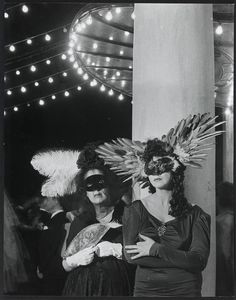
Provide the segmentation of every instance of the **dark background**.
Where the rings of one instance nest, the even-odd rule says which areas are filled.
[[[88,142],[99,140],[107,141],[117,137],[126,137],[131,138],[132,128],[132,108],[131,99],[127,97],[122,101],[118,101],[117,96],[110,97],[106,94],[102,94],[97,87],[91,87],[87,84],[82,86],[82,91],[71,91],[70,97],[58,96],[56,100],[47,101],[44,106],[39,106],[37,102],[31,102],[37,98],[42,97],[81,83],[80,79],[74,69],[70,69],[66,78],[56,77],[52,86],[46,82],[41,84],[39,88],[31,87],[27,88],[27,93],[23,94],[18,89],[10,96],[5,95],[4,105],[7,113],[4,119],[4,135],[5,189],[14,202],[21,203],[40,192],[42,180],[46,179],[33,169],[30,163],[32,156],[40,150],[50,148],[80,149]],[[81,3],[45,3],[26,2],[30,11],[26,14],[22,13],[19,3],[6,3],[5,8],[9,14],[9,18],[4,20],[5,45],[7,45],[48,31],[71,22],[77,13],[85,4]],[[35,62],[68,50],[68,32],[64,33],[62,28],[57,32],[52,34],[52,40],[49,44],[43,40],[43,36],[34,40],[31,46],[24,43],[16,44],[16,51],[12,53],[5,49],[5,72]],[[24,84],[28,82],[72,67],[70,62],[61,60],[60,56],[52,60],[51,65],[39,64],[37,72],[31,73],[28,68],[22,69],[21,76],[16,76],[14,70],[6,74],[5,89]],[[32,104],[29,108],[25,105],[19,106],[19,112],[13,112],[13,106],[28,103]]]

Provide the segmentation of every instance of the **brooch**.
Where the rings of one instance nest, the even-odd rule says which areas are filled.
[[[166,227],[164,223],[162,225],[157,228],[158,236],[163,236],[164,235],[166,231]]]

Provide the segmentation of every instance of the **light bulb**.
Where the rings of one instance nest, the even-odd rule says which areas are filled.
[[[7,113],[5,112],[7,111],[4,111],[4,115],[5,117]]]
[[[134,19],[135,19],[135,16],[134,11],[131,15],[131,18]]]
[[[36,87],[40,85],[38,84],[40,83],[36,82],[34,84]]]
[[[36,71],[36,68],[33,64],[30,68],[31,71],[34,72]]]
[[[91,60],[90,58],[87,58],[87,64],[90,64]]]
[[[115,76],[114,75],[110,78],[113,80],[115,80]]]
[[[221,25],[218,25],[215,31],[215,32],[217,35],[221,35],[223,33],[223,29]]]
[[[116,11],[117,15],[118,14],[121,12],[121,8],[119,7],[117,7],[115,11]]]
[[[82,76],[83,72],[82,68],[78,68],[77,72],[80,76],[81,74]]]
[[[66,52],[70,55],[74,54],[73,53],[73,49],[70,49]]]
[[[111,97],[114,93],[112,89],[110,89],[108,93]]]
[[[51,39],[51,36],[48,34],[45,35],[45,40],[48,41],[52,40]]]
[[[13,45],[12,44],[9,48],[10,51],[13,52],[15,51],[15,46]]]
[[[93,45],[93,49],[97,49],[98,46],[97,43],[94,43]]]
[[[120,72],[118,70],[116,73],[117,76],[120,76]]]
[[[113,17],[111,11],[108,11],[106,14],[105,18],[107,18],[105,19],[109,21],[112,20]]]
[[[63,30],[64,33],[67,33],[67,28],[64,27]]]
[[[75,46],[75,43],[72,41],[69,42],[69,47],[72,48]]]
[[[45,101],[41,99],[39,101],[39,105],[43,106],[45,103]]]
[[[81,30],[82,29],[80,24],[77,24],[75,28],[76,32],[80,32]]]
[[[63,72],[62,76],[63,75],[65,77],[67,77],[67,72]]]
[[[109,62],[110,62],[110,57],[106,57],[106,61]]]
[[[13,109],[14,111],[18,111],[18,107],[15,106]]]
[[[54,81],[52,77],[49,77],[48,80],[49,83],[53,83],[53,81]]]
[[[78,68],[78,63],[76,61],[73,65],[73,68],[76,68],[74,69]]]
[[[61,57],[62,60],[66,60],[67,56],[64,54],[62,54]]]
[[[102,92],[105,91],[105,86],[103,85],[101,85],[100,89]]]
[[[89,78],[88,74],[86,72],[83,76],[83,79],[86,80]]]
[[[30,107],[30,103],[29,104],[28,102],[27,107]]]
[[[227,115],[231,114],[230,113],[230,109],[228,108],[226,108],[225,113]]]
[[[105,71],[103,72],[105,76],[109,73],[108,72],[107,70],[103,70]]]
[[[121,102],[124,98],[124,97],[121,93],[118,97],[118,98]]]
[[[22,8],[22,12],[27,13],[28,13],[29,10],[27,5],[23,5]]]
[[[77,89],[79,91],[82,89],[81,86],[78,86]]]
[[[12,93],[11,89],[10,91],[9,89],[7,92],[7,95],[11,95]]]
[[[70,34],[70,39],[71,39],[76,42],[77,41],[77,37],[75,33],[71,33],[73,34]]]
[[[75,61],[75,57],[73,55],[71,56],[70,56],[69,60],[70,62],[74,62]]]
[[[67,91],[64,92],[65,97],[67,97],[71,94]]]
[[[110,35],[109,40],[113,40],[113,36],[111,36]]]
[[[18,70],[16,70],[16,75],[20,76],[18,75],[20,75],[20,71]]]
[[[28,45],[32,44],[32,40],[31,39],[27,39],[27,43]]]
[[[132,69],[132,66],[130,64],[129,69]]]
[[[120,55],[123,55],[124,53],[124,51],[122,49],[120,52]]]
[[[130,33],[127,31],[124,32],[125,36],[128,36]]]
[[[4,12],[4,18],[8,18],[9,16],[10,15],[6,12]]]
[[[49,64],[47,65],[51,64],[51,61],[50,60],[46,60],[46,64]]]
[[[57,96],[53,95],[52,94],[51,99],[55,100],[57,98],[55,97]]]
[[[26,92],[26,89],[23,85],[21,88],[21,92],[24,93]]]
[[[122,87],[124,87],[126,83],[125,80],[122,80],[121,83]]]

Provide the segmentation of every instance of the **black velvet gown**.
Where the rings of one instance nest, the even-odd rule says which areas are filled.
[[[91,264],[84,266],[80,266],[69,272],[63,293],[64,295],[79,296],[132,296],[134,283],[135,269],[133,265],[129,264],[126,260],[118,259],[113,256],[103,257],[101,258],[95,255],[93,262]],[[78,232],[87,226],[99,222],[82,215],[78,217],[72,222],[67,241],[67,246]],[[110,229],[104,236],[101,241],[107,241],[115,243],[123,243],[122,231],[122,227],[114,229]],[[125,206],[120,202],[114,211],[112,220],[121,223],[121,217]]]
[[[162,296],[197,297],[201,296],[202,277],[201,272],[206,266],[209,254],[210,244],[210,216],[203,211],[199,206],[195,205],[190,210],[185,216],[174,219],[165,223],[166,230],[163,235],[159,236],[158,232],[163,223],[149,213],[141,201],[137,199],[130,207],[126,209],[123,220],[124,245],[134,245],[139,241],[138,234],[140,233],[149,237],[156,241],[152,246],[150,250],[150,256],[147,256],[132,260],[131,256],[135,255],[125,253],[126,258],[129,262],[137,265],[134,293],[134,296]]]

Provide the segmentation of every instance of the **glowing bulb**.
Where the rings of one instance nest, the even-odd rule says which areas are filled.
[[[125,80],[122,80],[121,83],[122,87],[124,87],[126,83]]]
[[[226,108],[225,113],[227,115],[231,114],[230,113],[230,109],[228,108]]]
[[[65,77],[67,77],[67,72],[63,72],[62,76],[63,75]]]
[[[49,83],[53,83],[53,81],[54,81],[52,77],[49,77],[48,80]]]
[[[94,43],[93,45],[93,49],[97,49],[98,46],[97,43]]]
[[[4,18],[8,18],[9,16],[9,15],[6,11],[4,14]]]
[[[81,74],[82,76],[83,72],[82,68],[78,68],[77,72],[80,76]]]
[[[75,33],[71,33],[73,34],[70,34],[70,38],[74,41],[76,42],[77,41],[77,37]]]
[[[72,55],[73,54],[73,50],[71,49],[70,49],[66,52],[70,55]]]
[[[51,36],[48,34],[45,35],[45,40],[48,41],[52,40],[51,39]]]
[[[7,111],[4,111],[4,115],[5,117],[7,113],[5,112]]]
[[[130,33],[127,31],[124,32],[125,36],[128,36]]]
[[[86,53],[82,53],[81,55],[83,59],[85,55],[85,54]]]
[[[120,55],[123,55],[124,53],[124,51],[122,49],[120,52]]]
[[[31,39],[27,39],[27,43],[28,45],[32,44],[32,40]]]
[[[94,63],[93,61],[92,66],[95,66],[95,62]]]
[[[11,89],[10,91],[9,89],[7,92],[7,95],[11,95],[12,93]]]
[[[223,33],[223,29],[221,25],[218,25],[215,31],[215,32],[217,35],[221,35]]]
[[[67,97],[71,94],[67,91],[64,92],[65,97]]]
[[[43,106],[45,103],[45,101],[41,99],[39,101],[39,105]]]
[[[121,12],[121,8],[117,7],[115,11],[116,11],[117,15],[118,14]]]
[[[81,86],[78,86],[77,89],[79,91],[82,89]]]
[[[91,60],[90,58],[87,58],[87,64],[90,64]]]
[[[101,85],[100,89],[102,92],[105,91],[105,86],[103,85]]]
[[[124,97],[121,93],[118,97],[118,98],[121,102],[124,98]]]
[[[13,52],[15,51],[15,46],[13,45],[12,44],[9,48],[10,51]]]
[[[21,92],[24,93],[26,92],[26,89],[23,85],[21,88]]]
[[[106,57],[106,61],[109,62],[110,62],[110,57]]]
[[[131,15],[131,18],[134,19],[135,19],[135,16],[134,11]]]
[[[105,18],[107,18],[105,19],[109,21],[112,20],[113,17],[111,11],[108,11],[106,14]]]
[[[50,60],[46,60],[46,64],[49,64],[47,65],[51,64],[51,61]]]
[[[86,80],[89,78],[88,74],[86,72],[83,76],[83,79]]]
[[[132,69],[132,66],[130,64],[129,69]]]
[[[28,13],[29,9],[28,10],[28,6],[24,5],[22,7],[22,12],[27,13]]]
[[[120,76],[120,72],[118,70],[116,73],[117,76]]]
[[[81,30],[82,29],[80,24],[77,24],[75,28],[76,32],[80,32]]]
[[[110,78],[113,80],[115,80],[115,76],[114,75]]]
[[[62,54],[61,57],[62,60],[66,60],[67,56],[64,54]]]
[[[31,71],[34,72],[36,71],[36,68],[33,64],[30,68]]]
[[[28,102],[27,107],[30,107],[30,103],[29,104]]]
[[[36,87],[40,85],[38,84],[40,83],[36,82],[34,84]]]
[[[73,68],[76,68],[74,69],[78,68],[78,63],[76,61],[73,65]]]
[[[93,85],[96,86],[97,84],[97,82],[94,78],[93,83]]]
[[[16,72],[16,75],[20,76],[18,75],[20,75],[20,71],[18,69]]]
[[[64,34],[65,33],[67,32],[67,28],[64,27],[63,30]]]
[[[13,109],[14,111],[18,111],[18,107],[15,106]]]
[[[110,35],[109,40],[113,40],[113,36],[111,36]]]
[[[106,69],[104,72],[105,77],[108,73],[108,71]]]
[[[87,24],[90,25],[92,24],[92,18],[93,17],[89,16],[86,21]]]
[[[72,41],[69,42],[69,47],[72,48],[75,46],[75,43]]]
[[[111,97],[114,93],[112,89],[110,89],[108,93]]]
[[[55,97],[57,96],[53,95],[52,94],[51,99],[55,100],[57,98]]]

